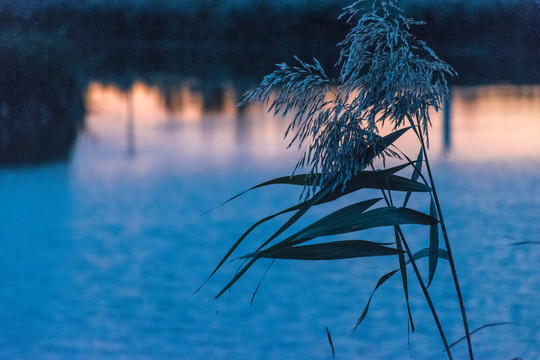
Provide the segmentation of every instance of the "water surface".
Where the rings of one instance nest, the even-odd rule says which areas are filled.
[[[299,193],[280,188],[257,191],[202,216],[203,212],[244,189],[269,178],[290,174],[299,153],[285,150],[284,133],[287,121],[271,119],[260,108],[238,112],[234,91],[223,88],[221,105],[214,109],[205,108],[203,95],[184,86],[168,94],[139,82],[127,92],[94,82],[87,93],[88,113],[70,161],[32,167],[0,170],[2,249],[0,253],[0,358],[13,359],[188,359],[231,359],[332,358],[324,327],[332,332],[337,358],[418,359],[443,359],[442,346],[425,302],[412,277],[411,302],[417,330],[407,341],[407,316],[399,277],[392,278],[375,294],[366,320],[352,337],[348,336],[380,276],[396,267],[394,259],[369,259],[326,262],[277,262],[271,267],[251,307],[250,298],[268,264],[263,262],[220,299],[213,298],[234,273],[239,261],[229,264],[191,298],[238,236],[257,219],[296,203]],[[450,147],[443,146],[442,116],[434,115],[430,152],[472,328],[495,322],[509,322],[513,324],[487,328],[473,335],[478,359],[537,358],[540,354],[540,264],[540,246],[535,244],[514,246],[510,243],[540,241],[540,142],[540,89],[536,87],[454,88],[453,95]],[[455,341],[463,335],[449,270],[442,261],[431,290],[448,338]],[[411,245],[418,250],[427,244],[427,233],[408,227]],[[238,254],[249,250],[283,218],[258,230]],[[406,137],[399,145],[414,157],[418,147]],[[427,212],[429,201],[419,195],[412,203]],[[455,358],[465,357],[464,343],[456,347]],[[393,234],[383,231],[373,233],[381,242]],[[313,216],[327,213],[330,208],[317,209]]]

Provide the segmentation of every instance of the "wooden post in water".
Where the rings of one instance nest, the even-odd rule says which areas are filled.
[[[443,109],[443,146],[445,152],[449,151],[451,147],[451,115],[452,93],[449,87],[449,96],[445,99]]]
[[[133,157],[135,154],[135,133],[134,114],[134,110],[133,87],[126,91],[127,118],[126,124],[127,128],[126,127],[127,141],[127,153],[128,157]]]

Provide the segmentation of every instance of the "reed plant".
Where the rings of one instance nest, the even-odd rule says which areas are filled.
[[[304,188],[298,204],[263,218],[245,231],[229,250],[215,269],[212,275],[232,256],[243,241],[256,227],[281,215],[289,214],[288,218],[250,253],[240,256],[244,261],[237,272],[216,296],[219,297],[238,281],[260,259],[330,260],[385,256],[396,257],[396,269],[382,275],[354,327],[359,326],[367,315],[374,292],[395,274],[400,274],[411,330],[415,329],[409,302],[409,274],[411,270],[426,299],[448,357],[452,359],[451,349],[428,289],[441,258],[446,259],[451,271],[463,322],[464,336],[468,343],[469,357],[474,358],[467,318],[447,231],[428,156],[428,137],[431,109],[439,110],[448,96],[446,77],[455,75],[455,71],[426,45],[411,34],[410,28],[421,23],[404,17],[394,1],[375,0],[366,13],[363,1],[358,1],[345,8],[341,17],[354,26],[340,44],[340,57],[336,65],[339,75],[332,79],[316,59],[311,65],[298,59],[295,65],[280,64],[274,72],[264,78],[259,87],[246,93],[242,104],[263,103],[276,116],[290,115],[291,121],[286,134],[290,141],[289,146],[298,146],[303,153],[292,175],[267,181],[248,190],[279,184],[285,184]],[[345,197],[350,197],[352,204],[336,210],[294,233],[286,235],[288,230],[313,207],[325,203],[331,203]],[[355,233],[378,227],[390,227],[394,236],[392,244],[363,240],[325,240],[348,233]],[[429,241],[423,248],[413,251],[403,228],[406,223],[426,227]],[[419,144],[419,154],[412,157],[400,150],[395,143],[405,132],[414,132]],[[429,214],[410,207],[409,200],[412,193],[423,193],[429,205]],[[417,260],[428,257],[429,266],[426,284],[417,265]],[[384,158],[396,158],[398,165],[387,167]],[[363,189],[378,189],[381,197],[362,196],[373,192]],[[381,135],[383,126],[393,129],[387,135]],[[408,170],[413,175],[401,175]]]

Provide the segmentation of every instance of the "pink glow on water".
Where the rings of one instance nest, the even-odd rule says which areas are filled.
[[[220,103],[214,104],[211,110],[204,109],[205,95],[184,83],[165,91],[139,82],[126,92],[114,87],[96,83],[91,84],[87,94],[89,113],[87,120],[88,133],[98,137],[111,138],[125,137],[124,145],[137,147],[144,144],[158,145],[191,158],[214,156],[222,163],[226,163],[237,154],[241,153],[258,161],[275,161],[279,158],[289,162],[299,154],[294,150],[285,151],[287,143],[283,139],[288,119],[274,118],[260,106],[239,110],[236,106],[239,100],[231,86],[221,89]],[[432,114],[432,128],[430,132],[430,151],[433,159],[443,157],[452,161],[467,162],[508,159],[539,158],[540,149],[540,86],[488,86],[484,87],[459,87],[452,90],[450,148],[444,147],[443,112]],[[402,150],[410,154],[417,153],[418,143],[411,132],[397,143]],[[129,126],[131,126],[133,144],[129,145]]]

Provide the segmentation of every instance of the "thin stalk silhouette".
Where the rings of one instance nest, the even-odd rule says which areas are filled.
[[[436,188],[429,161],[425,142],[419,120],[417,123],[417,128],[415,132],[421,145],[431,188],[439,219],[445,245],[448,255],[448,259],[459,303],[467,342],[470,359],[473,360],[474,358],[470,333],[467,317],[463,299],[455,265],[453,258],[451,247],[445,224],[443,215],[436,189]],[[412,118],[408,116],[410,123],[414,126]]]
[[[442,341],[449,359],[452,360],[453,358],[446,337],[442,328],[442,325],[439,319],[435,308],[428,291],[424,283],[411,251],[406,241],[400,226],[396,226],[398,232],[402,243],[405,249],[423,292],[431,311]]]
[[[422,291],[427,302],[435,322],[449,359],[452,360],[453,358],[451,353],[450,348],[436,310],[431,298],[420,273],[413,255],[402,231],[400,226],[396,225],[394,228],[396,235],[396,242],[402,244],[406,252],[422,290]],[[390,190],[388,196],[385,194],[384,190],[381,190],[382,194],[387,206],[393,206],[391,200],[389,200]]]
[[[259,87],[246,93],[241,104],[262,103],[276,116],[293,115],[285,136],[289,141],[289,147],[297,144],[302,154],[292,175],[276,178],[252,187],[247,191],[278,184],[303,187],[299,203],[260,220],[241,235],[223,258],[211,276],[222,266],[254,228],[282,214],[293,212],[283,224],[262,239],[255,251],[243,255],[239,258],[248,260],[216,297],[220,296],[238,281],[258,259],[333,260],[397,255],[400,267],[380,278],[356,324],[355,330],[366,317],[374,292],[400,269],[410,324],[415,331],[409,303],[406,265],[410,262],[431,311],[449,359],[453,360],[447,340],[427,287],[433,278],[439,257],[449,259],[461,309],[471,360],[473,356],[467,319],[446,229],[426,150],[427,129],[430,124],[429,108],[438,110],[448,93],[446,77],[456,75],[455,71],[443,61],[423,42],[415,38],[408,30],[419,22],[403,17],[394,0],[382,1],[375,0],[371,11],[362,15],[343,41],[338,44],[342,49],[336,66],[340,67],[339,78],[329,78],[321,63],[314,59],[311,65],[295,57],[296,65],[278,64],[275,71],[264,77]],[[388,206],[375,206],[382,198],[365,199],[335,210],[292,234],[289,229],[313,207],[337,200],[362,189],[380,189]],[[401,158],[392,148],[395,141],[412,127],[421,143],[421,152],[417,158],[417,166],[406,156],[408,162],[388,169],[384,162],[385,157]],[[322,242],[315,240],[385,226],[394,227],[397,249],[382,243],[365,240],[333,240]],[[413,254],[400,227],[406,225],[430,226],[430,246]],[[429,215],[406,205],[412,192],[430,193],[431,205]],[[351,20],[362,12],[361,0],[345,8],[340,18]],[[416,260],[429,255],[429,280],[427,286],[422,279]],[[403,207],[395,207],[392,194],[396,191],[406,193]],[[385,136],[379,135],[379,127],[386,123],[393,124],[393,132]],[[412,165],[415,171],[410,179],[396,173]],[[447,251],[438,247],[440,223]],[[382,169],[376,170],[372,164],[376,158],[383,159]],[[422,175],[421,165],[425,159],[429,180]],[[373,171],[365,170],[370,165]],[[301,169],[307,172],[296,173]]]

